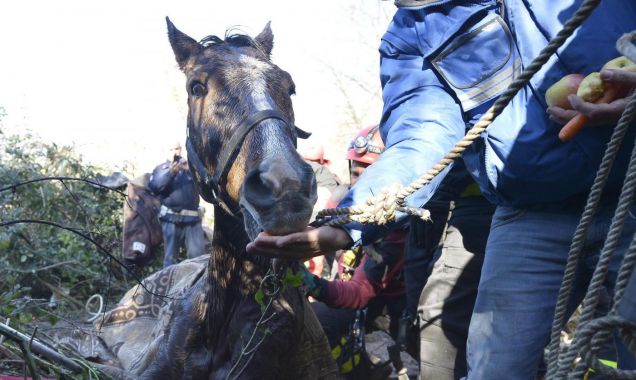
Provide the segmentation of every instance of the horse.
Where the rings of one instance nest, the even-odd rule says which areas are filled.
[[[284,283],[282,277],[272,270],[270,260],[246,253],[245,247],[261,230],[273,234],[284,234],[306,228],[316,199],[316,183],[312,170],[296,152],[296,139],[305,133],[295,127],[291,97],[296,89],[290,74],[271,62],[273,35],[269,22],[255,38],[239,33],[226,33],[225,39],[210,35],[198,42],[179,30],[166,18],[169,40],[180,70],[185,74],[188,106],[186,146],[190,168],[204,200],[213,204],[215,225],[211,253],[207,268],[185,295],[175,302],[175,308],[161,341],[153,347],[152,358],[140,377],[144,379],[170,378],[219,379],[317,379],[336,378],[338,371],[323,332],[306,299],[298,288]]]

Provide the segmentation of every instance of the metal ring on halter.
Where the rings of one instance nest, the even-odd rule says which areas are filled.
[[[260,289],[262,290],[264,295],[268,297],[275,297],[279,293],[281,289],[283,284],[281,279],[276,276],[276,274],[267,274],[262,280],[260,285]]]

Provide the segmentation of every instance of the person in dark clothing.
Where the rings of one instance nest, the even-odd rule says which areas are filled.
[[[437,249],[432,270],[421,293],[418,308],[420,335],[420,373],[422,379],[457,380],[467,375],[466,356],[466,346],[473,307],[476,299],[488,236],[495,207],[480,192],[475,183],[471,182],[452,203],[441,246]],[[469,179],[468,172],[463,171]]]
[[[389,234],[380,242],[370,247],[358,247],[340,253],[337,279],[331,281],[311,273],[305,272],[304,281],[312,298],[317,301],[311,304],[332,348],[332,352],[339,365],[341,373],[348,378],[370,378],[381,375],[386,368],[375,371],[364,354],[363,337],[365,330],[382,330],[396,337],[398,322],[405,306],[405,291],[402,273],[406,228],[399,228]],[[376,127],[367,127],[359,132],[347,151],[346,158],[349,162],[350,181],[352,185],[361,173],[378,158],[384,147]],[[362,147],[361,138],[365,139]],[[356,140],[360,146],[355,146]],[[337,199],[330,200],[337,203]]]
[[[201,255],[204,251],[205,241],[199,209],[199,194],[189,170],[188,163],[181,155],[181,145],[177,143],[173,149],[173,159],[157,166],[153,171],[147,187],[154,193],[160,197],[161,205],[159,216],[163,230],[165,251],[164,260],[164,268],[173,264],[180,248],[185,246],[188,258],[193,258]]]
[[[406,259],[404,267],[407,300],[404,320],[410,321],[409,326],[419,328],[419,334],[408,333],[407,342],[419,335],[420,375],[422,379],[451,380],[459,379],[466,375],[466,343],[473,306],[475,302],[490,224],[495,207],[483,197],[461,160],[456,163],[425,207],[431,214],[431,221],[426,222],[414,217],[410,218],[410,227],[406,247]],[[417,317],[417,327],[413,322]]]

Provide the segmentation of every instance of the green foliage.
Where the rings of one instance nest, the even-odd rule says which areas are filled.
[[[298,287],[303,284],[302,279],[303,275],[301,271],[296,272],[295,274],[291,268],[287,268],[285,275],[283,279],[283,283],[290,286],[294,287]]]
[[[108,298],[110,306],[118,299],[128,286],[125,282],[121,269],[93,244],[75,233],[49,225],[29,223],[21,223],[0,227],[0,317],[11,318],[13,327],[18,328],[29,322],[55,323],[60,315],[70,319],[83,315],[83,304],[90,295],[98,292]],[[16,187],[11,190],[0,192],[0,223],[22,220],[48,221],[75,229],[89,236],[114,256],[119,257],[121,249],[122,213],[123,197],[118,193],[94,187],[82,181],[43,181]],[[71,147],[42,142],[33,135],[8,136],[3,134],[0,143],[0,188],[26,181],[49,176],[70,177],[89,179],[95,177],[99,169],[84,163]],[[49,308],[49,301],[55,292],[57,309]]]
[[[259,290],[255,293],[254,298],[258,305],[260,306],[261,312],[262,314],[265,310],[265,305],[263,299],[264,301],[264,294],[263,290],[259,288]]]

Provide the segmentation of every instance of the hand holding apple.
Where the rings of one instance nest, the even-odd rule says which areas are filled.
[[[576,95],[560,90],[559,94],[564,94],[568,99],[567,103],[575,110],[569,110],[570,107],[562,107],[566,102],[561,99],[560,105],[556,104],[549,106],[547,111],[551,120],[565,124],[559,134],[559,138],[564,142],[569,140],[589,122],[593,124],[604,125],[614,122],[619,119],[627,100],[622,98],[636,85],[631,80],[636,80],[636,64],[623,56],[607,62],[603,67],[600,73],[593,73],[584,78],[579,84]],[[546,92],[546,103],[548,100],[548,92]],[[610,79],[613,75],[615,79]]]
[[[602,97],[606,90],[605,86],[600,76],[600,72],[593,72],[584,78],[581,82],[576,94],[578,96],[582,99],[588,102],[594,102],[598,100]]]

